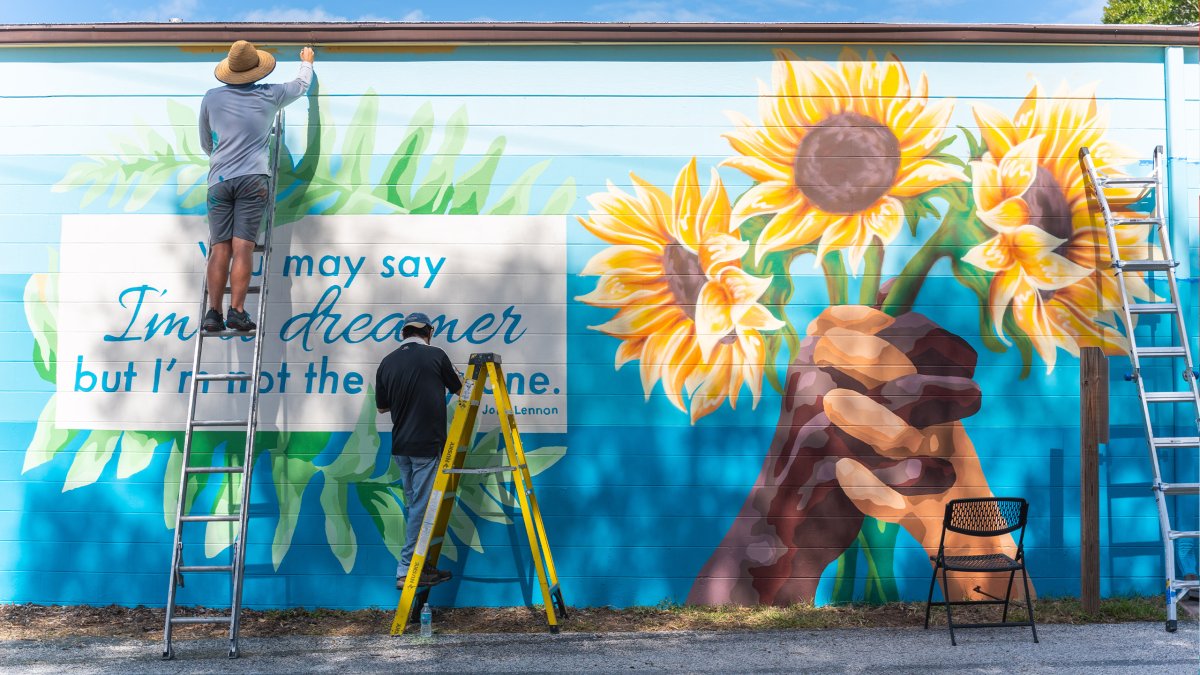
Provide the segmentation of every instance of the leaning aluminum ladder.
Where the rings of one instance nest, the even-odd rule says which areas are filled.
[[[257,328],[253,332],[226,330],[214,332],[197,331],[196,336],[184,439],[164,632],[163,659],[173,659],[172,628],[179,624],[229,623],[230,659],[239,656],[238,631],[245,571],[245,545],[248,522],[248,501],[252,476],[255,438],[258,418],[259,380],[262,356],[262,336],[265,330],[268,279],[279,157],[284,121],[283,110],[276,114],[269,140],[270,181],[268,199],[261,242],[256,242],[255,252],[262,252],[261,279],[258,286],[251,285],[247,293],[259,295],[256,317]],[[231,575],[230,613],[222,616],[176,616],[176,590],[182,586],[184,573],[227,573]],[[237,535],[230,547],[230,563],[226,565],[186,565],[183,561],[183,525],[190,522],[237,522]],[[239,474],[241,480],[236,514],[187,515],[189,477],[196,474]],[[197,428],[246,428],[246,437],[241,466],[190,466],[194,438]],[[204,373],[200,364],[205,340],[226,337],[253,338],[253,358],[251,372]],[[230,395],[236,389],[233,382],[244,382],[249,394],[248,416],[244,419],[196,419],[197,400],[202,389],[206,392],[210,382],[228,382]],[[202,321],[208,305],[209,291],[205,277],[199,315]],[[222,292],[227,295],[231,289],[227,287]]]
[[[1167,497],[1182,495],[1200,495],[1200,482],[1164,482],[1158,451],[1200,447],[1200,392],[1197,388],[1197,374],[1188,341],[1176,272],[1179,263],[1172,255],[1169,230],[1163,206],[1167,203],[1163,146],[1157,146],[1153,154],[1153,173],[1146,178],[1110,177],[1097,173],[1087,146],[1079,150],[1080,162],[1103,215],[1112,262],[1120,290],[1124,321],[1133,371],[1131,379],[1136,385],[1140,400],[1153,473],[1153,485],[1165,555],[1167,619],[1166,630],[1173,633],[1177,628],[1177,605],[1190,589],[1200,588],[1198,580],[1177,580],[1175,568],[1175,539],[1200,537],[1194,522],[1187,531],[1173,528]],[[1193,419],[1198,436],[1183,437],[1161,436],[1156,431],[1150,405],[1192,403]],[[1110,187],[1153,189],[1155,206],[1151,217],[1114,217],[1105,189]],[[1183,359],[1182,376],[1188,387],[1185,391],[1148,391],[1141,360],[1149,358]],[[1131,302],[1125,272],[1165,272],[1170,295],[1169,302]],[[1149,259],[1122,259],[1115,229],[1118,225],[1151,227],[1150,248],[1156,235],[1159,256],[1151,254]],[[1171,337],[1173,345],[1139,346],[1133,316],[1145,314],[1172,315],[1176,329]]]

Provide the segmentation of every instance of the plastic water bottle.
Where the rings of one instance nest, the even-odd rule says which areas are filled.
[[[425,603],[420,613],[421,633],[421,637],[426,638],[432,638],[432,617],[431,610],[427,602]]]

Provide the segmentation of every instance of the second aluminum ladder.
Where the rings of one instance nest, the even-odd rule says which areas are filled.
[[[1181,529],[1174,525],[1168,497],[1200,494],[1200,486],[1194,474],[1186,483],[1164,480],[1159,451],[1192,449],[1193,458],[1200,447],[1200,392],[1197,388],[1197,374],[1186,328],[1176,272],[1179,263],[1173,256],[1164,208],[1167,203],[1163,146],[1154,149],[1152,175],[1144,178],[1104,175],[1097,172],[1087,146],[1080,149],[1080,162],[1103,215],[1113,267],[1121,294],[1123,318],[1133,369],[1131,379],[1137,387],[1153,474],[1153,489],[1164,548],[1167,614],[1166,631],[1177,630],[1177,604],[1190,590],[1200,588],[1200,581],[1178,579],[1175,564],[1175,542],[1180,539],[1200,537],[1196,521]],[[1114,215],[1106,189],[1152,189],[1155,205],[1152,215]],[[1141,273],[1165,272],[1169,294],[1168,302],[1133,302],[1129,288],[1128,272]],[[1172,317],[1175,331],[1168,330],[1172,345],[1139,346],[1134,316],[1159,315]],[[1161,359],[1182,367],[1168,369],[1172,376],[1179,371],[1187,389],[1148,390],[1146,359]],[[1152,228],[1145,250],[1151,251],[1147,258],[1125,259],[1117,242],[1117,226]],[[1184,426],[1198,435],[1178,436],[1159,434],[1152,411],[1189,403]]]

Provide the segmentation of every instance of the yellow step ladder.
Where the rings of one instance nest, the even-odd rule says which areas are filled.
[[[460,393],[416,545],[391,629],[391,635],[401,635],[425,602],[431,587],[418,585],[422,570],[427,561],[436,565],[452,512],[461,475],[466,474],[511,473],[538,578],[550,633],[559,633],[558,616],[566,619],[567,613],[518,430],[499,355],[494,353],[477,353],[470,356],[464,389]],[[502,430],[507,458],[507,465],[485,468],[463,468],[471,444],[485,380],[490,381]]]

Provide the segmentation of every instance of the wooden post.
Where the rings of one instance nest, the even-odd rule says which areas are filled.
[[[1095,347],[1081,348],[1080,361],[1080,380],[1081,400],[1080,404],[1081,456],[1081,507],[1080,511],[1081,543],[1081,597],[1085,612],[1098,612],[1100,595],[1099,550],[1099,522],[1098,445],[1109,441],[1108,416],[1108,361],[1102,350]]]

